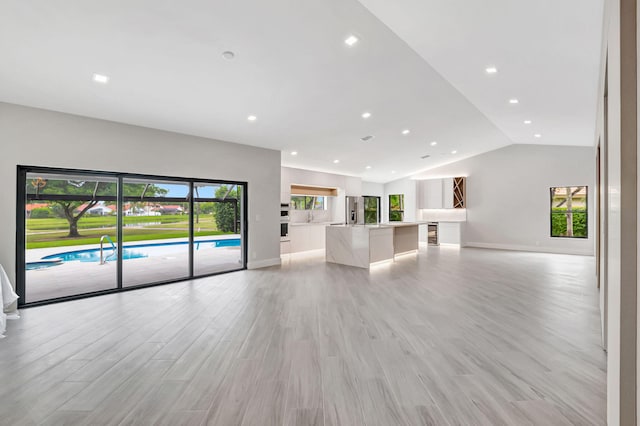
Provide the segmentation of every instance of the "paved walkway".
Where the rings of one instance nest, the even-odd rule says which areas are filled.
[[[116,280],[117,266],[116,262],[108,262],[104,265],[94,262],[69,261],[57,266],[26,271],[26,301],[28,302],[116,288]],[[125,287],[188,277],[188,245],[176,245],[163,247],[161,253],[144,258],[124,260],[123,265],[123,283]],[[202,275],[242,268],[242,252],[240,247],[224,247],[214,248],[201,245],[199,249],[194,251],[194,274]],[[26,254],[27,262],[35,262],[46,256],[67,252],[99,248],[97,244],[88,245],[28,250]],[[125,243],[124,247],[146,244],[160,244],[174,242],[187,242],[188,238],[145,241]],[[219,236],[199,237],[194,241],[230,239],[239,238],[239,235],[223,235]]]

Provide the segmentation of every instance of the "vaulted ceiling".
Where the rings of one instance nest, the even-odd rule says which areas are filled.
[[[513,143],[593,145],[603,0],[536,1],[488,0],[481,2],[454,0],[327,0],[319,2],[306,0],[123,1],[93,2],[70,0],[65,2],[5,0],[0,5],[0,100],[98,118],[281,150],[284,165],[359,176],[366,180],[384,182]],[[110,77],[107,85],[91,81],[94,73]],[[344,42],[351,35],[359,40],[350,47]],[[234,52],[233,59],[224,58],[223,52]],[[498,68],[495,74],[485,72],[490,67]]]

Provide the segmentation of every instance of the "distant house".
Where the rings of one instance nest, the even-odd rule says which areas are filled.
[[[181,214],[183,213],[183,209],[181,206],[177,205],[167,205],[165,206],[160,206],[158,210],[161,214]]]
[[[115,211],[101,202],[96,205],[88,210],[86,214],[90,215],[103,216],[107,216],[113,214]],[[76,214],[84,210],[88,205],[85,203],[78,207],[75,211]]]
[[[160,216],[161,212],[155,207],[148,205],[148,204],[143,206],[129,203],[123,205],[123,216]],[[111,204],[106,207],[110,209],[115,213],[117,212],[117,205]]]

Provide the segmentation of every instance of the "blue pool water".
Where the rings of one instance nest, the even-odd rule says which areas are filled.
[[[170,243],[144,244],[128,246],[123,248],[123,260],[135,259],[174,254],[182,252],[186,253],[188,249],[188,242],[172,242]],[[55,266],[65,262],[75,261],[84,262],[100,262],[100,251],[97,247],[96,249],[89,249],[72,251],[54,254],[43,257],[41,262],[28,262],[26,270],[38,269]],[[209,248],[228,247],[238,247],[242,244],[239,238],[233,239],[203,240],[194,242],[194,249],[197,250]],[[105,247],[103,251],[106,261],[115,261],[117,258],[117,254],[112,247]]]
[[[28,262],[26,266],[26,270],[33,270],[47,268],[54,266],[61,265],[62,261],[58,259],[55,259],[51,260],[45,260],[33,262]]]

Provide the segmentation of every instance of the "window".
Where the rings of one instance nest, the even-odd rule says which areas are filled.
[[[574,186],[572,187],[552,187],[550,190],[551,212],[551,237],[584,238],[588,238],[588,222],[587,195],[588,191],[586,186]]]
[[[291,196],[291,205],[292,209],[297,210],[325,210],[327,206],[326,205],[326,197],[322,196],[297,196]]]
[[[404,194],[396,194],[394,195],[389,195],[389,221],[404,221]]]
[[[380,222],[380,197],[374,196],[364,196],[364,206],[365,220],[365,224],[376,224]]]

